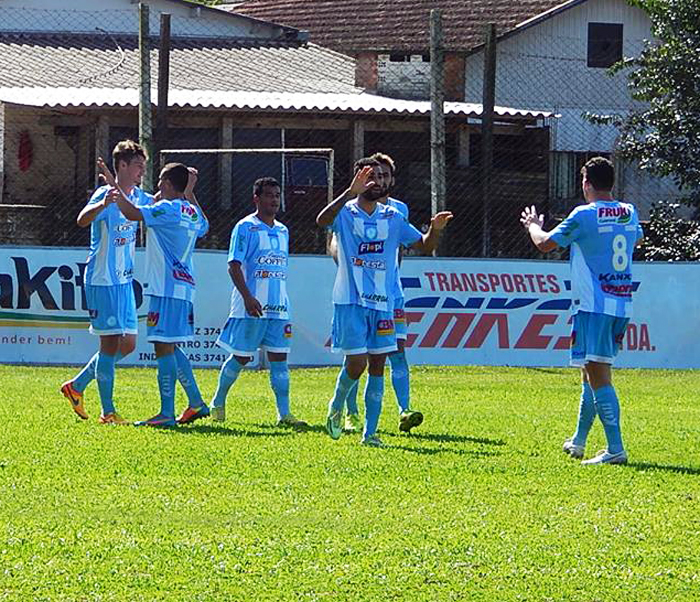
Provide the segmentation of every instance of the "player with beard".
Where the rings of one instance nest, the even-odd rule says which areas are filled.
[[[424,236],[392,206],[377,202],[387,194],[391,178],[376,159],[366,158],[355,162],[355,175],[349,188],[318,214],[317,222],[320,227],[330,227],[337,237],[338,267],[333,293],[334,313],[332,328],[332,348],[345,354],[345,363],[338,377],[333,398],[329,405],[326,428],[332,439],[338,439],[343,431],[343,414],[348,393],[368,367],[368,377],[365,392],[365,417],[362,444],[377,447],[383,444],[376,434],[384,388],[383,372],[387,354],[397,351],[396,334],[393,317],[397,258],[400,245],[411,246],[428,255],[436,246],[440,232],[452,217],[451,212],[440,212],[432,218],[429,230]]]
[[[403,254],[403,246],[398,249],[394,296],[394,325],[396,332],[398,350],[387,355],[391,368],[391,381],[397,400],[399,415],[399,431],[410,432],[412,428],[419,426],[423,421],[423,413],[410,409],[410,371],[405,352],[405,343],[407,336],[407,324],[405,316],[405,301],[400,279],[399,270]],[[408,222],[409,219],[409,208],[404,202],[390,196],[395,186],[395,163],[391,157],[383,153],[375,153],[369,158],[377,161],[384,177],[383,195],[377,202],[391,206],[398,210]],[[345,431],[352,432],[359,432],[362,428],[357,401],[358,384],[355,384],[348,393],[346,401],[347,413],[345,420]],[[332,253],[337,264],[337,240],[334,236],[332,243]]]

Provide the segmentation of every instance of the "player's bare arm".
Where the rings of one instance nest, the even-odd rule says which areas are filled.
[[[324,208],[318,215],[316,219],[317,224],[321,227],[326,227],[331,225],[346,202],[364,193],[375,185],[373,178],[374,168],[371,166],[366,166],[356,173],[349,188],[345,191],[331,203]]]
[[[208,223],[208,219],[197,199],[194,190],[198,180],[198,170],[193,167],[188,167],[188,181],[184,193],[185,199],[196,206],[197,206],[204,220]]]
[[[116,197],[121,195],[116,189],[110,189],[101,201],[87,205],[82,209],[77,218],[76,222],[79,227],[88,227],[104,209],[116,201]]]
[[[520,220],[522,224],[528,232],[533,243],[542,253],[546,253],[556,249],[558,245],[550,237],[550,233],[543,230],[544,216],[537,213],[535,205],[527,207],[522,211]]]
[[[229,274],[234,285],[242,296],[247,314],[253,317],[261,317],[263,314],[261,304],[250,292],[247,286],[244,275],[241,269],[241,262],[233,260],[229,262]]]
[[[426,255],[432,253],[437,246],[439,240],[440,234],[447,224],[453,217],[453,214],[448,211],[440,212],[432,217],[430,226],[427,233],[423,235],[423,237],[411,246],[417,249],[422,253]]]

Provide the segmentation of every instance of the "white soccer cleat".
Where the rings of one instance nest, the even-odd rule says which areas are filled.
[[[564,443],[562,448],[564,453],[572,457],[572,458],[579,459],[583,458],[585,450],[585,446],[582,446],[574,444],[572,439],[567,439]]]
[[[224,422],[226,419],[225,406],[215,406],[211,408],[211,416],[213,421],[218,422]]]
[[[601,450],[596,456],[582,462],[582,465],[616,464],[626,464],[628,460],[626,452],[624,450],[614,454],[609,453],[607,450]]]

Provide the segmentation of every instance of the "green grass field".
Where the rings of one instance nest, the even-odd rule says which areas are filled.
[[[86,395],[90,422],[78,421],[57,388],[75,369],[3,366],[0,371],[5,397],[0,409],[0,600],[130,601],[171,600],[309,600],[660,601],[700,600],[700,372],[620,371],[616,374],[629,466],[583,467],[560,452],[562,441],[572,433],[578,404],[578,375],[573,370],[496,368],[413,368],[413,404],[426,414],[426,422],[410,436],[397,433],[395,402],[388,378],[381,432],[388,449],[362,448],[356,435],[333,442],[322,429],[336,369],[292,371],[293,410],[315,426],[300,434],[274,427],[274,406],[265,371],[244,373],[228,397],[229,422],[219,425],[204,421],[180,429],[162,430],[99,426],[96,388],[92,384]],[[156,413],[158,396],[154,369],[119,369],[115,394],[124,417],[139,419]],[[208,399],[215,388],[216,372],[198,371],[199,384]],[[596,423],[588,449],[589,456],[603,446],[602,427]]]

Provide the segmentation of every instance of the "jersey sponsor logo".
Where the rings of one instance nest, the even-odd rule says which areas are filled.
[[[361,296],[364,300],[375,303],[386,303],[388,300],[388,296],[375,293],[363,293]]]
[[[598,207],[597,218],[598,224],[618,224],[622,225],[627,224],[631,221],[632,215],[631,211],[627,207],[621,206],[616,207]]]
[[[159,208],[155,208],[151,213],[152,217],[158,217],[165,214],[166,213],[165,209]]]
[[[287,266],[288,260],[287,255],[273,254],[266,255],[259,256],[256,262],[258,265],[275,266]]]
[[[115,270],[115,274],[116,278],[125,278],[129,279],[133,278],[133,268],[128,268],[130,269],[120,270]]]
[[[384,253],[384,241],[377,241],[375,242],[364,242],[359,244],[358,254],[365,254]]]
[[[134,222],[126,222],[117,225],[113,228],[117,232],[130,232],[136,229],[135,228]]]
[[[378,259],[364,259],[356,257],[351,257],[351,262],[354,267],[359,267],[366,268],[374,270],[386,270],[386,264],[384,260]]]
[[[173,265],[173,271],[172,273],[173,279],[182,282],[184,282],[192,286],[195,286],[195,281],[193,277],[189,272],[188,267],[180,262],[175,262]]]
[[[634,288],[631,275],[630,273],[603,273],[598,276],[601,285],[601,289],[604,293],[623,298],[631,299]]]
[[[159,312],[149,312],[147,316],[147,326],[150,327],[156,327],[159,321]]]
[[[287,338],[291,338],[292,336],[292,325],[293,324],[289,323],[285,325],[284,330],[284,337]]]
[[[386,319],[384,320],[379,320],[377,323],[377,334],[381,336],[389,335],[394,333],[394,324],[393,320]]]
[[[281,304],[265,304],[262,308],[262,312],[279,313],[287,313],[287,305]],[[292,325],[287,325],[290,326],[290,330]]]
[[[402,309],[397,308],[395,309],[394,310],[394,321],[398,323],[403,323],[406,321],[405,316],[405,311]]]
[[[186,219],[194,223],[198,221],[199,217],[197,210],[193,206],[183,204],[181,207],[181,216]]]
[[[271,270],[259,269],[254,272],[254,278],[259,279],[275,279],[286,280],[286,272],[279,270]]]
[[[115,237],[113,240],[113,246],[118,247],[125,246],[135,241],[136,239],[136,235],[137,234],[133,233],[129,236],[125,237]]]

